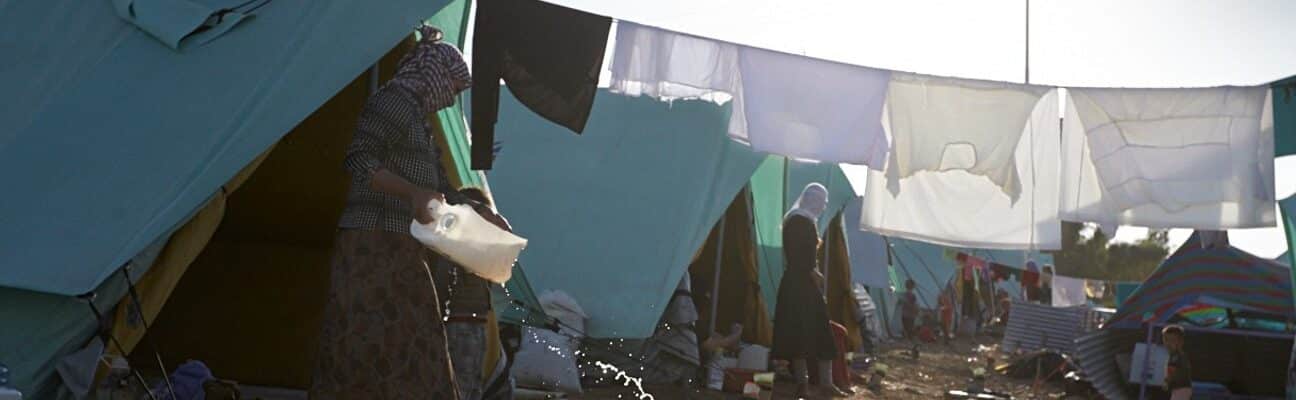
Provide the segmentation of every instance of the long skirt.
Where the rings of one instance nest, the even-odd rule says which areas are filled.
[[[344,229],[338,232],[331,268],[331,282],[320,340],[320,351],[309,396],[312,400],[331,399],[458,399],[441,311],[427,260],[427,249],[408,234],[363,230]]]

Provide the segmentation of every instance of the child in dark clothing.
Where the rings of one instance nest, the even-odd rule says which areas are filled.
[[[1184,350],[1185,336],[1184,329],[1178,325],[1168,325],[1162,331],[1162,341],[1169,353],[1165,385],[1168,391],[1170,400],[1189,400],[1192,396],[1192,370],[1188,356]]]
[[[916,282],[909,278],[905,283],[905,291],[900,297],[900,312],[903,328],[904,337],[912,339],[915,334],[915,325],[919,312],[918,300],[916,294]]]

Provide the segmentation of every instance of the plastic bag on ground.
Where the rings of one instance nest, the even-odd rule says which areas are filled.
[[[512,372],[519,386],[577,394],[581,393],[580,374],[577,366],[576,357],[566,337],[554,332],[527,327],[523,334],[523,340],[512,368]]]

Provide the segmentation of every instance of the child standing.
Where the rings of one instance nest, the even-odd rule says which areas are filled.
[[[1162,340],[1169,353],[1165,385],[1168,391],[1170,400],[1189,400],[1192,396],[1192,371],[1188,356],[1184,350],[1185,338],[1184,329],[1178,325],[1169,325],[1162,329]]]
[[[916,294],[916,283],[911,279],[907,279],[905,283],[905,291],[900,298],[900,306],[904,337],[912,339],[916,332],[916,322],[919,312],[918,300]]]

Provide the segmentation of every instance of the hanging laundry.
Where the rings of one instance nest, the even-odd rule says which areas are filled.
[[[500,79],[504,80],[513,96],[540,116],[578,133],[582,132],[588,118],[596,91],[611,22],[609,18],[535,0],[479,0],[477,4],[476,19],[474,27],[472,71],[474,75],[472,94],[472,168],[476,170],[490,170],[493,161],[494,127],[498,114]]]
[[[1003,191],[1002,187],[983,176],[972,174],[964,170],[921,171],[891,183],[887,177],[892,171],[869,171],[861,221],[861,228],[888,236],[920,240],[941,245],[970,248],[1058,250],[1061,246],[1061,229],[1058,217],[1059,191],[1059,132],[1057,91],[1052,91],[1039,100],[1030,116],[1031,122],[1021,124],[1019,138],[1012,157],[1013,168],[1020,177],[1021,190],[1019,199],[1015,201]],[[898,190],[887,187],[893,183],[898,184]]]
[[[1064,307],[1079,306],[1087,304],[1087,300],[1085,288],[1085,280],[1057,275],[1053,275],[1051,284],[1052,290],[1052,306],[1057,307]]]
[[[1019,272],[1008,266],[997,263],[991,263],[990,268],[992,280],[996,281],[1001,280],[1009,280],[1011,277],[1019,275]]]
[[[943,171],[958,170],[988,178],[1015,202],[1019,197],[1022,187],[1014,158],[1022,137],[1032,131],[1034,120],[1031,116],[1041,98],[1050,91],[1050,87],[929,76],[898,72],[892,74],[886,102],[889,132],[893,140],[887,176],[893,194],[900,190],[897,180],[909,177],[920,171]],[[1054,119],[1038,122],[1056,126],[1056,113]]]
[[[735,96],[729,131],[730,138],[751,145],[754,150],[796,158],[826,162],[866,165],[874,169],[882,170],[888,150],[887,138],[881,124],[881,117],[891,71],[856,66],[748,47],[739,50],[741,87]]]
[[[668,101],[683,98],[702,98],[718,102],[734,100],[729,130],[731,139],[750,145],[756,150],[805,160],[866,165],[878,170],[882,168],[889,146],[880,120],[891,71],[850,65],[723,42],[621,21],[617,28],[617,38],[611,68],[611,91],[632,96],[645,95]]]
[[[637,24],[629,21],[618,21],[614,51],[610,67],[610,91],[634,97],[647,96],[663,100],[687,99],[728,100],[739,86],[738,63],[738,45]]]
[[[1274,206],[1273,135],[1272,105],[1267,98],[1267,87],[1221,87],[1196,89],[1070,89],[1063,134],[1062,218],[1075,221],[1168,228],[1220,229],[1266,227],[1275,224]]]
[[[1272,86],[1272,103],[1274,124],[1275,156],[1296,155],[1296,76],[1276,82]]]

